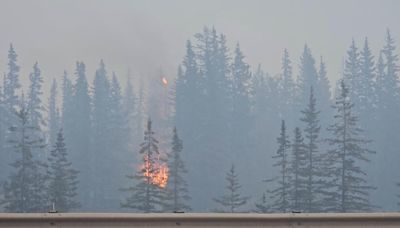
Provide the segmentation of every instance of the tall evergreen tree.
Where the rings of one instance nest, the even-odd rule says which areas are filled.
[[[239,208],[245,205],[249,199],[250,198],[246,196],[242,196],[240,192],[239,191],[242,186],[241,186],[239,182],[238,175],[236,174],[235,167],[236,166],[232,165],[229,172],[226,174],[226,178],[227,184],[225,188],[226,188],[227,192],[222,196],[218,198],[214,198],[214,200],[218,205],[222,207],[221,209],[217,209],[218,212],[226,212],[231,213],[240,212]]]
[[[307,104],[310,94],[309,94],[311,85],[314,88],[318,88],[317,83],[318,85],[318,75],[317,71],[315,67],[315,60],[312,55],[311,51],[307,45],[305,45],[304,48],[302,55],[300,58],[300,74],[298,78],[299,95],[298,99],[300,99],[300,102],[298,102],[299,107],[299,111],[303,105]]]
[[[279,106],[280,118],[286,120],[289,126],[293,125],[295,122],[293,114],[295,110],[294,108],[296,104],[295,103],[295,98],[298,92],[296,89],[292,74],[292,64],[290,59],[288,50],[285,47],[281,63],[281,76],[279,88]]]
[[[11,110],[15,110],[17,109],[19,105],[18,94],[18,89],[22,87],[21,86],[19,80],[19,72],[20,68],[17,64],[17,59],[18,55],[16,53],[12,44],[10,44],[10,47],[8,53],[8,71],[6,75],[3,88],[4,90],[4,103],[10,111]]]
[[[34,133],[38,128],[29,124],[29,113],[23,105],[20,110],[16,115],[18,121],[16,125],[12,126],[9,130],[13,133],[13,138],[9,139],[9,144],[18,155],[16,160],[11,165],[14,169],[6,182],[3,185],[4,198],[1,202],[7,212],[18,212],[22,213],[33,212],[46,212],[49,208],[47,207],[46,184],[45,164],[34,158],[33,150],[38,148],[41,149],[45,148],[44,140]]]
[[[317,85],[315,93],[315,97],[318,97],[319,101],[318,107],[321,112],[320,115],[321,125],[324,126],[328,126],[330,123],[333,117],[333,113],[331,107],[332,104],[331,99],[330,83],[328,78],[327,75],[327,68],[322,56],[321,55],[320,61],[320,65],[318,73],[318,78]]]
[[[354,105],[351,100],[349,91],[342,79],[340,86],[340,93],[337,95],[334,107],[336,109],[336,113],[334,117],[335,121],[328,129],[332,134],[332,138],[328,139],[331,148],[328,152],[326,169],[330,171],[331,185],[330,200],[331,204],[328,210],[339,212],[349,212],[370,211],[372,207],[369,200],[369,192],[374,188],[369,186],[366,180],[366,172],[359,166],[364,162],[369,162],[368,155],[374,152],[362,146],[371,141],[365,139],[360,135],[362,131],[358,126],[358,119],[353,110]]]
[[[75,197],[77,196],[77,186],[78,182],[77,179],[78,171],[74,170],[71,166],[71,162],[69,162],[67,149],[65,144],[62,130],[60,130],[57,135],[56,141],[48,159],[49,164],[49,168],[48,172],[49,180],[48,194],[50,206],[54,205],[55,209],[59,212],[68,212],[72,210],[80,207],[80,204],[76,201]]]
[[[278,147],[277,153],[273,157],[276,161],[273,166],[279,168],[279,175],[274,179],[277,180],[277,187],[270,191],[273,201],[271,206],[273,211],[280,212],[284,213],[289,211],[291,207],[290,202],[290,187],[291,179],[290,181],[289,162],[288,158],[289,154],[290,142],[286,133],[285,121],[282,120],[281,124],[281,128],[280,135],[277,139]]]
[[[56,101],[58,93],[57,88],[57,83],[55,79],[54,78],[51,86],[49,99],[48,106],[48,120],[49,140],[49,144],[54,146],[57,139],[58,130],[61,128],[61,122],[59,110],[57,107],[57,101]]]
[[[359,105],[360,101],[359,102],[360,94],[360,89],[358,88],[360,85],[361,77],[360,58],[360,54],[357,47],[356,46],[354,39],[353,38],[352,43],[347,52],[347,58],[345,61],[345,65],[343,77],[346,83],[349,87],[350,94],[349,95],[353,102],[354,102]]]
[[[44,117],[43,116],[43,112],[45,111],[45,107],[42,103],[41,97],[43,93],[42,89],[43,79],[41,72],[38,66],[38,63],[36,62],[33,67],[33,72],[29,75],[30,83],[28,96],[28,100],[27,109],[29,112],[29,122],[30,122],[32,126],[36,127],[41,130],[43,125],[45,125]]]
[[[232,124],[231,122],[232,129],[231,133],[232,137],[230,145],[232,146],[231,152],[238,160],[243,160],[246,153],[250,149],[249,145],[250,135],[250,130],[252,127],[252,111],[251,96],[253,87],[252,86],[251,73],[249,69],[249,65],[244,62],[244,56],[238,43],[235,50],[235,55],[231,69],[232,77],[232,83],[233,87],[232,92],[232,105],[233,103],[232,112]]]
[[[309,102],[306,108],[300,112],[304,115],[300,120],[304,123],[305,127],[305,138],[306,140],[305,145],[307,156],[307,166],[306,170],[307,176],[307,180],[306,207],[308,212],[318,212],[319,210],[317,199],[319,193],[320,174],[320,166],[321,164],[320,159],[321,155],[318,148],[318,139],[320,130],[319,117],[319,113],[321,112],[316,109],[316,100],[314,96],[313,87],[311,87],[310,92]]]
[[[79,201],[82,202],[83,209],[93,209],[92,203],[95,201],[92,186],[94,172],[92,164],[93,164],[90,145],[91,141],[90,136],[92,132],[91,117],[91,100],[89,95],[87,79],[86,80],[85,64],[82,62],[76,62],[76,82],[73,87],[73,94],[71,102],[72,108],[70,114],[73,121],[70,130],[70,136],[66,135],[66,137],[72,137],[67,142],[71,150],[71,160],[75,167],[75,169],[81,172],[79,183]]]
[[[125,86],[122,104],[123,108],[124,115],[126,116],[128,124],[128,132],[129,130],[128,136],[130,140],[129,141],[129,146],[130,150],[134,148],[134,144],[138,139],[137,137],[136,139],[135,128],[136,120],[135,118],[137,110],[137,100],[132,83],[131,79],[130,74],[128,74],[126,88]]]
[[[162,200],[164,195],[162,188],[155,183],[152,178],[159,171],[156,165],[156,158],[159,154],[158,147],[158,140],[154,138],[154,133],[152,129],[152,123],[150,119],[147,122],[147,127],[144,133],[144,141],[141,145],[139,152],[142,156],[143,165],[140,170],[139,169],[135,175],[128,175],[127,177],[132,180],[136,180],[135,186],[124,189],[122,190],[129,192],[130,194],[121,205],[122,207],[135,209],[138,211],[147,213],[160,211],[163,204]]]
[[[168,154],[168,182],[166,186],[167,198],[166,206],[165,211],[172,212],[179,212],[190,211],[191,209],[187,202],[190,198],[188,190],[188,186],[184,176],[187,172],[187,170],[181,154],[183,149],[182,140],[179,138],[176,127],[173,131],[172,146],[172,150]]]
[[[360,70],[361,76],[360,84],[357,86],[360,87],[360,103],[356,106],[359,114],[362,115],[360,119],[364,127],[368,127],[367,120],[376,119],[375,113],[377,108],[377,89],[375,83],[376,78],[375,77],[375,66],[374,57],[371,52],[367,38],[365,38],[363,50],[360,53]]]
[[[294,138],[291,145],[292,149],[292,157],[290,161],[290,171],[292,178],[291,188],[290,195],[290,199],[293,211],[309,211],[308,204],[309,206],[309,188],[308,190],[309,178],[308,165],[309,161],[307,148],[304,142],[300,129],[296,127],[294,131]]]

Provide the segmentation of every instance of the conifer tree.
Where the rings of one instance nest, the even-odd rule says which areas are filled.
[[[293,114],[295,106],[295,98],[298,92],[293,81],[291,60],[290,59],[288,50],[285,47],[281,63],[281,74],[282,76],[280,80],[279,91],[280,96],[279,97],[280,101],[279,102],[280,117],[286,121],[289,126],[293,125],[295,122]]]
[[[361,87],[360,94],[360,103],[356,106],[360,115],[363,115],[360,120],[364,123],[363,126],[367,127],[368,125],[366,120],[376,119],[375,113],[377,106],[377,89],[375,83],[375,66],[374,57],[371,52],[367,38],[365,38],[363,50],[360,53],[360,60],[361,80],[358,86]]]
[[[278,148],[276,155],[272,157],[276,161],[273,166],[279,168],[279,175],[273,180],[277,180],[277,187],[270,191],[273,201],[271,206],[273,211],[280,212],[284,213],[289,211],[291,207],[290,202],[290,187],[291,179],[290,181],[289,162],[288,158],[289,154],[290,142],[286,133],[286,128],[284,119],[281,123],[281,127],[280,136],[277,138]]]
[[[350,98],[349,91],[342,79],[340,86],[340,90],[333,107],[337,110],[334,118],[335,122],[327,129],[332,133],[332,138],[327,140],[332,148],[328,151],[327,160],[327,164],[326,168],[331,179],[331,191],[329,195],[330,200],[325,201],[330,203],[327,210],[339,212],[352,212],[369,211],[373,208],[369,200],[369,193],[373,188],[367,183],[365,171],[359,166],[364,162],[369,162],[368,155],[375,152],[363,146],[370,142],[361,136],[362,130],[358,126],[358,119],[353,110],[354,105]]]
[[[82,202],[83,209],[89,208],[93,210],[93,203],[98,199],[94,199],[93,188],[92,189],[94,178],[93,155],[89,154],[92,152],[91,147],[91,141],[90,137],[92,132],[91,115],[91,100],[89,95],[88,86],[86,75],[85,63],[77,61],[76,66],[76,82],[73,87],[73,95],[71,101],[71,109],[69,114],[72,121],[70,129],[70,135],[65,136],[71,138],[67,140],[71,153],[70,154],[71,160],[77,170],[80,171],[87,170],[87,172],[82,172],[79,178],[79,201]]]
[[[32,153],[34,149],[44,149],[44,139],[37,137],[39,135],[34,132],[38,131],[38,128],[30,125],[29,120],[29,113],[23,105],[20,110],[16,114],[17,120],[16,124],[9,129],[13,133],[13,138],[9,139],[9,145],[17,154],[17,158],[11,165],[14,170],[11,173],[8,180],[3,185],[4,198],[1,202],[7,212],[17,212],[21,213],[36,212],[48,212],[46,190],[46,179],[47,179],[45,171],[46,165],[42,162],[37,160]]]
[[[309,200],[308,191],[308,180],[309,176],[308,169],[308,157],[307,148],[304,142],[300,129],[296,127],[294,131],[294,138],[291,145],[292,149],[292,157],[290,161],[290,171],[292,178],[291,189],[290,196],[291,194],[290,200],[292,204],[292,209],[295,211],[309,211],[308,204],[308,198]]]
[[[353,102],[354,102],[359,105],[360,91],[359,89],[361,77],[360,58],[360,54],[357,47],[356,46],[354,39],[353,38],[352,43],[347,52],[347,56],[348,56],[345,62],[345,66],[344,70],[343,77],[350,90],[349,89],[350,94],[349,95]]]
[[[318,205],[317,199],[316,199],[319,192],[320,172],[319,167],[321,164],[320,160],[321,156],[319,153],[318,144],[318,139],[320,130],[319,117],[320,111],[317,111],[316,106],[316,100],[314,96],[313,87],[310,87],[310,93],[309,102],[306,108],[300,112],[304,115],[300,120],[304,123],[305,127],[305,147],[307,155],[307,166],[306,170],[307,180],[306,206],[308,212],[316,212],[319,210]]]
[[[300,74],[298,78],[299,94],[300,103],[299,101],[298,104],[300,106],[298,110],[302,109],[300,107],[307,103],[310,95],[309,93],[310,91],[310,87],[317,88],[318,79],[318,75],[317,71],[315,67],[315,60],[312,55],[311,52],[310,48],[306,45],[305,44],[304,49],[304,50],[300,59]]]
[[[315,89],[319,90],[315,92],[315,97],[318,97],[319,101],[318,105],[318,109],[321,111],[320,116],[321,125],[326,126],[330,124],[331,120],[333,117],[333,113],[331,107],[332,104],[331,99],[330,83],[327,74],[326,64],[325,63],[322,56],[321,55],[320,61],[320,65],[318,73],[318,77],[317,86]]]
[[[231,153],[240,160],[242,155],[246,154],[245,151],[248,151],[250,137],[249,133],[251,128],[252,128],[251,97],[253,87],[252,86],[251,73],[249,69],[249,65],[244,62],[244,56],[238,43],[235,50],[235,55],[231,69],[232,77],[233,77],[232,84],[233,85],[232,92],[232,105],[233,103],[232,112],[232,124],[231,122],[232,129],[231,133],[232,137],[230,145],[232,146]]]
[[[242,196],[239,190],[242,187],[239,182],[238,176],[236,173],[234,165],[232,165],[229,171],[226,175],[226,179],[227,183],[226,187],[226,194],[217,198],[214,198],[214,200],[221,208],[216,210],[219,212],[231,213],[240,212],[239,208],[247,204],[249,197],[245,196]]]
[[[187,187],[187,183],[185,179],[185,175],[187,171],[181,154],[183,149],[182,140],[179,138],[176,127],[173,131],[172,145],[172,149],[170,153],[168,153],[168,181],[166,186],[166,190],[167,194],[165,211],[170,212],[186,212],[191,210],[191,208],[187,202],[190,198],[189,193]]]
[[[28,109],[29,111],[29,121],[31,125],[39,129],[40,130],[42,130],[42,126],[46,124],[45,123],[43,116],[43,112],[45,111],[45,107],[42,103],[41,97],[43,93],[42,89],[43,79],[41,72],[38,66],[38,63],[36,62],[33,67],[33,72],[29,75],[30,83],[28,97],[27,111]]]
[[[19,105],[18,94],[17,96],[18,90],[21,86],[19,80],[19,72],[20,68],[17,64],[17,59],[18,55],[16,53],[12,44],[10,44],[10,47],[8,53],[8,71],[6,75],[3,88],[4,90],[4,95],[3,93],[4,99],[4,103],[11,112],[17,109]]]
[[[265,193],[264,192],[261,198],[258,203],[255,204],[255,207],[254,212],[259,213],[269,213],[270,211],[270,206],[268,205],[267,198]]]
[[[54,146],[57,139],[58,130],[61,128],[61,119],[60,115],[59,110],[57,107],[56,101],[58,93],[57,88],[57,83],[55,79],[54,78],[51,86],[49,99],[48,106],[48,119],[49,139],[49,144]]]
[[[58,132],[56,141],[51,151],[48,159],[49,165],[48,175],[49,177],[49,185],[47,194],[49,198],[49,208],[51,208],[53,204],[55,209],[59,212],[70,212],[71,210],[79,208],[80,204],[76,200],[77,192],[77,185],[78,183],[77,176],[79,172],[75,170],[71,167],[71,162],[69,162],[67,149],[64,140],[62,129]]]
[[[158,146],[158,141],[154,137],[154,133],[152,129],[152,123],[150,119],[147,122],[146,132],[145,130],[144,135],[144,141],[141,145],[139,152],[142,156],[142,167],[138,170],[136,174],[126,176],[131,180],[136,180],[135,186],[127,188],[121,190],[126,191],[130,194],[121,205],[121,207],[126,208],[130,208],[135,209],[140,212],[150,213],[151,212],[159,212],[163,204],[162,200],[164,195],[163,191],[160,186],[155,183],[152,178],[159,170],[155,163],[157,158],[155,157],[159,155]]]

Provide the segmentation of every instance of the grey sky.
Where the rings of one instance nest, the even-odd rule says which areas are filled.
[[[259,62],[268,73],[275,74],[279,72],[282,50],[288,47],[297,76],[297,66],[305,41],[310,46],[317,60],[321,54],[327,63],[329,77],[336,80],[340,73],[343,58],[353,37],[361,48],[364,37],[368,36],[375,55],[383,44],[386,28],[390,28],[398,45],[400,38],[400,1],[392,0],[340,0],[330,1],[304,0],[290,1],[244,0],[240,1],[226,0],[157,0],[138,1],[130,0],[105,0],[101,1],[87,0],[1,0],[0,5],[0,68],[2,72],[6,71],[7,49],[11,41],[19,54],[19,62],[22,67],[21,78],[26,82],[33,63],[37,60],[46,79],[55,77],[60,78],[64,69],[72,73],[76,59],[86,62],[90,82],[100,59],[104,58],[109,72],[113,70],[122,78],[129,67],[135,77],[153,75],[161,69],[172,78],[185,52],[185,41],[201,30],[205,26],[214,26],[220,32],[226,34],[231,48],[239,41],[249,63],[255,68]],[[49,89],[48,82],[45,89]]]

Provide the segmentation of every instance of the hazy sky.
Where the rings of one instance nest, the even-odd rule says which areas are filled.
[[[104,59],[109,72],[113,70],[123,79],[129,68],[135,77],[153,75],[161,70],[172,78],[185,52],[185,41],[191,38],[205,26],[215,26],[218,32],[226,33],[231,50],[239,41],[249,63],[254,67],[260,62],[266,72],[273,74],[279,73],[282,50],[288,47],[297,76],[297,66],[305,41],[310,46],[316,60],[321,54],[327,63],[329,77],[336,80],[340,75],[343,59],[353,37],[360,47],[366,35],[369,39],[375,55],[383,44],[386,28],[390,28],[395,39],[400,45],[400,1],[392,0],[325,0],[294,0],[290,1],[246,0],[237,1],[229,0],[102,0],[1,0],[0,5],[0,70],[6,72],[7,50],[11,41],[19,55],[19,63],[22,67],[21,78],[26,82],[33,63],[38,61],[46,80],[55,77],[60,78],[64,69],[73,73],[76,60],[83,60],[86,64],[90,83],[100,59]]]

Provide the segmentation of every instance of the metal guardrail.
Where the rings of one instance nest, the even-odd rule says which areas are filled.
[[[292,227],[306,227],[310,228],[319,227],[329,228],[340,227],[372,227],[376,228],[385,227],[400,227],[400,213],[352,213],[340,214],[336,213],[318,214],[250,214],[198,213],[176,214],[163,213],[157,214],[141,214],[119,213],[57,213],[35,214],[23,214],[5,213],[0,215],[0,227],[70,227],[105,227],[109,228],[118,227],[215,227],[277,227],[281,228]]]

